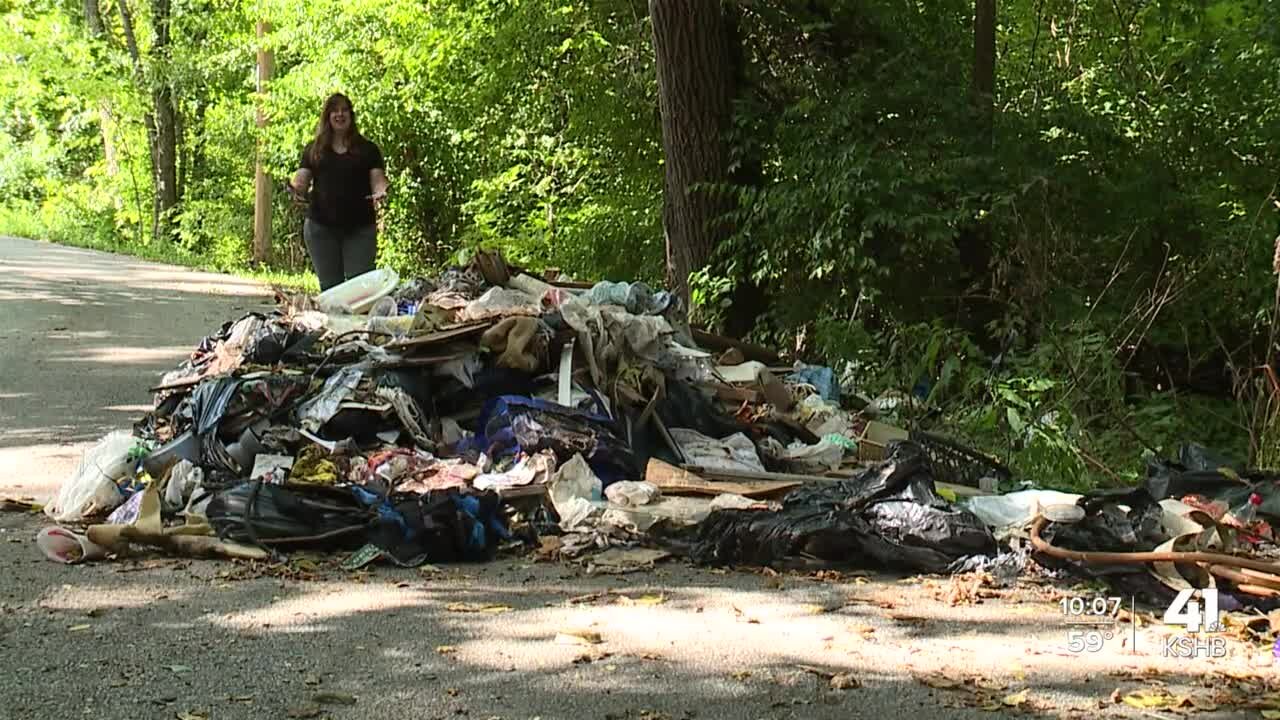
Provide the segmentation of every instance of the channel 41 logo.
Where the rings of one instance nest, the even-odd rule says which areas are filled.
[[[1219,609],[1217,589],[1210,588],[1201,590],[1187,589],[1182,590],[1164,613],[1163,622],[1170,625],[1183,627],[1188,633],[1220,633],[1223,629]],[[1163,656],[1175,658],[1225,658],[1227,654],[1226,638],[1221,636],[1183,635],[1165,637],[1163,643]],[[1192,598],[1197,591],[1204,604],[1202,609],[1200,602]],[[1275,652],[1280,653],[1280,641]]]

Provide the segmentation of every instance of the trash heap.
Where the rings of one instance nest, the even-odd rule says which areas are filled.
[[[277,291],[275,311],[249,314],[223,325],[154,388],[155,406],[128,431],[113,431],[94,446],[44,511],[58,522],[87,528],[46,527],[38,540],[49,557],[68,562],[110,557],[143,545],[182,555],[266,559],[301,548],[344,553],[344,566],[488,560],[504,548],[535,549],[545,555],[639,564],[677,553],[700,563],[820,567],[859,565],[918,572],[1025,571],[1030,559],[1053,571],[1156,580],[1156,592],[1218,578],[1258,603],[1280,594],[1280,568],[1257,558],[1271,547],[1269,525],[1223,535],[1223,516],[1190,496],[1185,466],[1161,466],[1145,488],[1086,497],[1017,487],[1010,472],[992,459],[938,435],[903,430],[875,418],[896,400],[887,394],[858,412],[847,409],[847,390],[831,368],[783,363],[773,351],[691,329],[678,297],[637,283],[580,283],[511,266],[498,253],[479,252],[469,264],[407,281],[380,269],[314,297]],[[1225,492],[1267,486],[1259,521],[1280,510],[1274,477],[1236,477]],[[1101,565],[1079,553],[1098,551],[1161,554],[1162,561],[1111,559]],[[1244,537],[1254,559],[1225,561]],[[1213,549],[1215,558],[1188,559],[1176,553]]]

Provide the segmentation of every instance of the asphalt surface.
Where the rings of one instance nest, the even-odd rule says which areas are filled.
[[[144,718],[649,718],[825,718],[872,717],[973,718],[1021,714],[1040,717],[1175,717],[1165,708],[1140,709],[1116,702],[1112,693],[1161,688],[1198,698],[1202,717],[1260,717],[1259,712],[1224,705],[1224,693],[1275,674],[1268,650],[1233,642],[1229,658],[1180,660],[1162,657],[1158,628],[1119,626],[1098,653],[1071,652],[1058,599],[1092,593],[1038,579],[966,595],[950,579],[712,570],[671,561],[628,575],[605,575],[582,566],[517,555],[483,565],[344,573],[326,556],[299,557],[286,567],[143,556],[70,567],[45,561],[33,544],[44,515],[5,511],[0,522],[0,718]],[[47,497],[73,470],[83,449],[108,430],[127,427],[150,407],[147,389],[214,328],[269,300],[265,289],[248,281],[35,242],[2,238],[0,253],[0,497]],[[575,635],[598,634],[596,644],[568,644]]]

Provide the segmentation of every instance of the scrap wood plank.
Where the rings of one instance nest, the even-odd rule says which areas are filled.
[[[854,479],[857,475],[847,472],[829,473],[825,475],[812,475],[734,470],[724,470],[686,465],[682,468],[710,480],[791,482],[797,485],[815,482],[833,482]],[[958,497],[968,497],[992,494],[973,487],[938,481],[935,481],[935,488],[952,491]]]
[[[439,330],[420,336],[394,341],[385,346],[390,349],[410,348],[441,343],[450,340],[466,337],[483,331],[496,324],[496,320],[490,319],[461,325],[447,326]]]
[[[658,487],[665,494],[690,494],[707,495],[736,494],[748,497],[764,497],[774,495],[801,486],[803,482],[770,480],[714,481],[707,480],[692,472],[672,465],[655,458],[651,458],[646,470],[646,481]]]

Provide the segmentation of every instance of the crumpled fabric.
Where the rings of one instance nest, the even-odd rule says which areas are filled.
[[[333,485],[337,483],[339,474],[336,464],[327,458],[323,449],[315,445],[310,445],[302,450],[299,454],[288,477],[291,483],[317,485]]]
[[[548,333],[541,332],[541,323],[536,317],[506,317],[481,336],[481,346],[498,354],[495,362],[498,367],[534,372],[543,366],[547,351]]]
[[[557,471],[557,462],[554,454],[550,449],[521,458],[514,468],[504,473],[483,473],[475,478],[472,486],[479,490],[499,490],[534,484],[546,484]]]
[[[428,468],[411,474],[408,479],[399,483],[394,490],[399,493],[412,493],[421,494],[452,489],[466,490],[480,473],[479,468],[460,459],[435,460]]]
[[[602,386],[607,373],[620,361],[630,356],[642,359],[663,369],[677,368],[681,363],[667,348],[674,330],[667,320],[659,316],[641,316],[628,313],[624,308],[613,306],[593,306],[575,300],[563,304],[560,309],[562,319],[575,332],[592,361],[591,374],[598,386]]]

